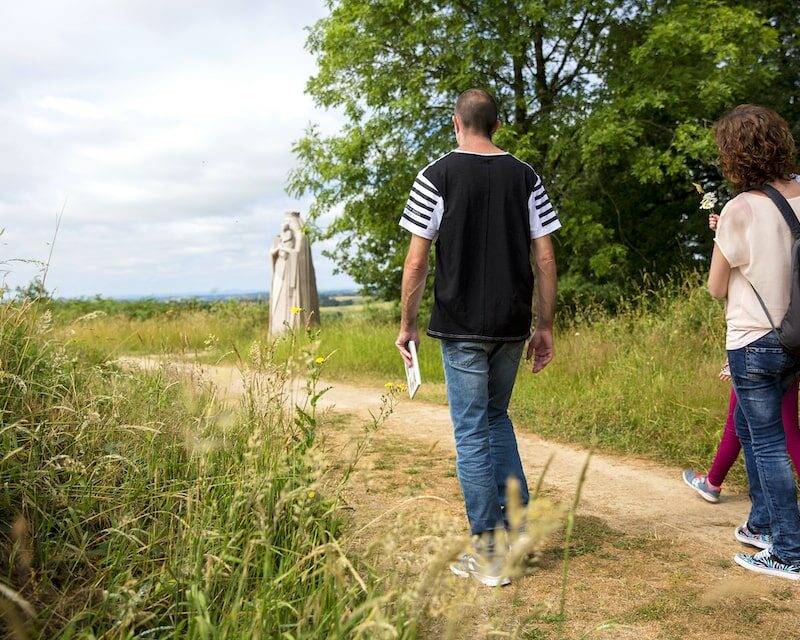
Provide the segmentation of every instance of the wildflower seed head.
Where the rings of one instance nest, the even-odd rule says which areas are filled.
[[[75,323],[89,322],[101,318],[106,317],[107,313],[101,310],[95,310],[76,319],[74,322]]]
[[[52,312],[48,309],[43,313],[39,319],[36,330],[37,334],[42,334],[47,332],[50,328],[52,324]]]

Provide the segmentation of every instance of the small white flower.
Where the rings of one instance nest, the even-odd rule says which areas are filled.
[[[716,205],[718,200],[716,194],[713,192],[708,192],[704,194],[699,207],[705,210],[713,210]]]

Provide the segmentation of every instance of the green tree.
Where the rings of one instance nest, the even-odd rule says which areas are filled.
[[[779,2],[772,0],[757,0],[746,3],[751,7],[758,11],[775,31],[780,45],[772,51],[767,61],[778,71],[773,80],[762,93],[755,97],[753,101],[771,106],[780,112],[787,120],[791,127],[796,140],[800,140],[800,13],[796,0],[786,0]]]
[[[575,183],[575,200],[594,204],[594,221],[604,229],[614,231],[604,251],[615,250],[621,259],[613,264],[616,279],[607,276],[589,261],[587,267],[569,269],[578,290],[599,282],[616,285],[600,290],[607,294],[617,292],[643,272],[659,275],[703,264],[711,243],[706,216],[697,209],[698,198],[690,182],[702,182],[708,189],[719,190],[721,178],[713,165],[715,149],[709,125],[734,103],[752,100],[763,93],[777,72],[770,56],[777,50],[777,34],[752,10],[712,3],[667,3],[640,25],[625,25],[618,33],[618,42],[604,78],[604,92],[581,127],[580,160],[576,161],[584,179]],[[578,266],[587,259],[580,240],[581,229],[574,230],[569,248]],[[636,26],[638,34],[629,33]]]
[[[690,180],[710,180],[712,151],[708,124],[729,105],[765,89],[778,72],[770,57],[778,47],[777,32],[755,10],[713,2],[662,2],[455,0],[331,0],[330,14],[311,28],[307,47],[317,56],[320,71],[308,82],[308,90],[319,105],[343,110],[349,122],[337,136],[325,137],[313,125],[295,147],[300,166],[289,176],[289,192],[314,195],[311,221],[328,211],[341,211],[323,234],[338,240],[331,254],[341,269],[370,291],[389,298],[397,297],[407,235],[396,225],[415,172],[454,146],[450,117],[455,96],[469,86],[484,86],[497,97],[503,123],[496,142],[540,170],[561,213],[564,229],[558,234],[561,287],[565,295],[615,297],[643,270],[661,274],[690,263],[702,252],[703,223]]]
[[[15,298],[18,300],[27,300],[32,301],[37,300],[48,301],[51,299],[51,295],[45,287],[43,280],[40,277],[36,277],[25,286],[17,286],[15,289]]]

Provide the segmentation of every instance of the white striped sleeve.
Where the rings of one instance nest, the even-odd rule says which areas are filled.
[[[529,217],[530,221],[531,237],[533,239],[547,235],[561,228],[561,223],[545,189],[544,184],[540,176],[536,175],[536,179],[534,188],[528,199]]]
[[[424,169],[417,176],[413,184],[400,221],[399,225],[414,234],[433,241],[437,236],[443,210],[443,199],[434,185],[423,174]]]

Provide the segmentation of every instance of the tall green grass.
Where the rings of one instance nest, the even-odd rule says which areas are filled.
[[[402,378],[401,364],[393,344],[397,326],[377,312],[324,318],[320,334],[288,334],[276,341],[266,340],[265,307],[248,303],[123,314],[83,307],[80,314],[31,303],[0,303],[0,598],[0,614],[14,638],[331,638],[414,637],[451,548],[439,553],[419,584],[408,590],[348,555],[348,532],[336,491],[349,472],[328,465],[317,448],[316,384],[320,376],[378,384]],[[556,360],[537,377],[521,369],[511,408],[517,426],[554,438],[685,464],[707,465],[721,429],[729,387],[715,378],[724,357],[724,323],[720,306],[709,298],[697,278],[648,290],[613,316],[594,310],[563,324],[556,337]],[[214,388],[196,380],[190,385],[164,368],[149,372],[123,370],[113,362],[120,355],[137,351],[242,365],[246,391],[239,406],[231,407],[217,400]],[[442,382],[438,343],[424,337],[420,351],[425,382]],[[287,383],[300,373],[308,379],[311,401]]]
[[[252,341],[245,354],[234,350],[241,362],[244,392],[238,407],[217,400],[215,387],[162,366],[154,370],[122,369],[95,346],[90,360],[81,356],[86,345],[62,343],[63,333],[52,330],[52,314],[37,302],[0,303],[0,500],[0,626],[11,638],[108,639],[171,638],[347,639],[416,638],[420,628],[445,629],[443,637],[462,637],[464,582],[455,589],[446,565],[468,542],[463,535],[423,536],[434,545],[418,557],[416,577],[397,577],[391,555],[378,558],[380,572],[355,555],[355,539],[382,516],[353,531],[339,496],[368,440],[357,441],[349,460],[340,449],[331,461],[318,446],[318,382],[327,360],[319,354],[315,334],[289,334],[276,342]],[[515,578],[523,573],[524,558],[542,549],[550,534],[562,526],[567,509],[537,498],[540,481],[529,513],[512,498],[511,518],[517,533],[525,521],[526,537],[512,536],[507,571]],[[392,410],[393,399],[385,396],[365,433],[372,433]],[[564,565],[565,589],[569,547],[566,543]],[[297,391],[297,379],[305,380],[305,391]],[[381,542],[395,549],[397,539]]]
[[[50,316],[35,303],[0,304],[0,550],[0,617],[14,638],[355,638],[378,615],[393,637],[413,638],[415,626],[399,607],[381,596],[369,571],[344,554],[336,486],[316,448],[315,385],[319,370],[313,354],[298,348],[290,359],[278,361],[263,357],[268,350],[257,350],[240,407],[232,409],[216,401],[213,388],[191,388],[162,369],[151,372],[121,370],[100,357],[88,364],[53,337]],[[306,373],[311,399],[292,398],[287,381],[299,368]]]
[[[71,346],[73,352],[82,358],[98,362],[124,354],[180,353],[194,356],[213,352],[218,356],[226,352],[230,354],[228,362],[235,363],[231,347],[235,344],[245,350],[255,340],[266,339],[268,322],[268,308],[267,304],[250,301],[228,301],[208,303],[194,300],[181,302],[133,301],[100,300],[50,301],[46,306],[53,316],[56,335]]]
[[[556,337],[556,359],[544,372],[536,375],[521,371],[512,401],[513,416],[522,424],[544,436],[580,443],[595,443],[601,449],[648,456],[679,465],[693,465],[702,469],[709,465],[723,428],[731,384],[719,380],[718,373],[725,360],[725,325],[722,306],[708,295],[703,285],[694,279],[648,291],[615,316],[601,314],[575,322]]]

